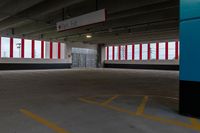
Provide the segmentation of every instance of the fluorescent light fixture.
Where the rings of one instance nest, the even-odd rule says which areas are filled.
[[[91,36],[93,35],[86,35],[86,39],[87,37],[88,39],[93,37]]]

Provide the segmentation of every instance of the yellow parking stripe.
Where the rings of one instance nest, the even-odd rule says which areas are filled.
[[[32,113],[32,112],[29,111],[24,109],[20,109],[20,112],[27,116],[28,117],[46,126],[53,130],[57,133],[71,133],[65,130],[66,129],[61,128],[54,123],[48,121],[41,117],[37,115]]]
[[[142,100],[142,101],[138,108],[137,107],[137,112],[134,112],[124,109],[123,108],[111,105],[104,105],[101,103],[92,101],[82,98],[78,99],[81,101],[89,104],[94,104],[102,107],[108,109],[114,110],[114,111],[126,113],[132,116],[137,116],[142,117],[146,119],[161,123],[166,124],[178,126],[191,129],[195,130],[200,131],[200,125],[197,120],[198,119],[190,118],[190,119],[192,123],[192,124],[185,123],[177,120],[175,119],[168,119],[152,115],[144,114],[144,110],[147,102],[148,100],[148,96],[145,96]]]
[[[143,114],[139,116],[141,116],[141,117],[151,120],[166,124],[169,124],[178,126],[192,129],[200,131],[200,127],[197,127],[191,124],[185,123],[177,120],[173,120],[167,119],[160,117],[151,115]]]
[[[116,95],[112,97],[101,103],[101,104],[106,105],[110,103],[119,96],[117,95]]]
[[[148,99],[148,96],[144,96],[144,98],[143,98],[141,103],[138,107],[136,113],[136,115],[140,115],[144,113],[145,107],[147,103]]]
[[[195,127],[200,129],[200,124],[197,119],[193,118],[189,118],[189,120],[190,120],[192,125]]]
[[[132,115],[136,113],[131,111],[115,106],[109,105],[108,105],[96,102],[88,100],[83,98],[79,98],[80,101],[90,104],[92,104],[103,107],[104,108],[114,110],[118,112],[127,113],[130,115]]]

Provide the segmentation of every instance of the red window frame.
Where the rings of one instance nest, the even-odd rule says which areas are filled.
[[[159,60],[159,42],[156,42],[156,60]]]
[[[32,49],[31,47],[32,51],[31,54],[32,52],[31,57],[31,58],[35,58],[35,40],[32,40]]]
[[[44,59],[44,40],[41,40],[41,59]]]
[[[13,58],[13,37],[10,37],[10,58]]]
[[[128,60],[128,45],[125,45],[125,60]]]
[[[135,60],[135,46],[133,42],[132,47],[132,60]]]
[[[1,59],[1,54],[2,44],[2,40],[1,42],[2,37],[0,35],[0,57]]]
[[[24,58],[24,38],[21,38],[21,58]]]
[[[148,60],[151,60],[151,50],[150,43],[148,43],[148,51],[147,49],[148,53]]]
[[[168,50],[169,52],[168,47],[168,41],[166,41],[165,46],[165,60],[168,60]]]
[[[114,60],[115,50],[114,44],[112,47],[112,60]]]
[[[178,60],[179,56],[178,58],[179,54],[178,56],[179,52],[179,42],[177,40],[175,43],[175,59]]]
[[[61,59],[61,44],[62,43],[58,42],[58,59]]]
[[[142,44],[140,44],[140,48],[139,53],[140,57],[139,57],[141,61],[142,59]]]
[[[121,45],[119,45],[118,52],[118,60],[121,60]]]
[[[54,42],[50,41],[50,59],[54,58],[53,57],[53,43]]]

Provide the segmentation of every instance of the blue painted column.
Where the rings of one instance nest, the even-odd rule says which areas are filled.
[[[180,58],[180,102],[179,107],[180,113],[189,116],[200,117],[200,0],[180,0],[180,43],[181,41],[180,49],[181,53]]]

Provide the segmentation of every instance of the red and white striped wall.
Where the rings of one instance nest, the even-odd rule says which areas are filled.
[[[143,43],[137,44],[131,43],[133,44],[115,45],[111,44],[113,45],[107,46],[105,48],[105,60],[121,61],[122,60],[162,60],[179,60],[179,41],[177,40],[175,41],[156,42],[154,43]]]

